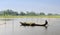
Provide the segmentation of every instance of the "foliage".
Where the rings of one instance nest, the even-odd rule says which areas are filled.
[[[8,10],[0,11],[0,16],[4,15],[4,16],[8,15],[7,16],[11,15],[9,16],[35,16],[40,15],[38,16],[45,15],[46,15],[44,12],[36,13],[33,11],[30,12],[28,11],[27,10],[25,14],[22,10],[20,13],[19,13],[15,11],[7,9]],[[52,13],[48,13],[47,15],[53,15]],[[53,14],[55,15],[59,15],[60,14]]]
[[[45,15],[45,13],[41,12],[40,15]]]
[[[27,15],[25,13],[21,11],[20,14],[20,15],[24,16],[22,15]]]
[[[54,15],[52,13],[48,13],[48,15]]]
[[[37,15],[36,13],[32,11],[30,12],[29,13],[28,10],[26,15],[32,15],[30,16]]]

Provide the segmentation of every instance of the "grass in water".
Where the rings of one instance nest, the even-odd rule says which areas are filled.
[[[52,16],[0,16],[0,18],[60,18],[60,16],[54,16],[56,15]]]

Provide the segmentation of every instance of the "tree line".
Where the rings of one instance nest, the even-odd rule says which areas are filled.
[[[7,15],[8,17],[8,15],[17,16],[34,16],[45,15],[47,14],[42,12],[38,13],[36,13],[32,11],[33,12],[26,11],[26,13],[22,11],[19,13],[15,11],[11,10],[7,9],[9,10],[0,11],[0,16],[5,15],[3,16]],[[55,15],[59,15],[60,14],[56,14],[48,13],[47,15]]]

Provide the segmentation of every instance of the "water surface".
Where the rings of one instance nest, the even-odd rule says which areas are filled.
[[[60,27],[59,29],[60,25],[60,18],[17,18],[13,19],[0,19],[0,35],[60,35]],[[43,22],[43,25],[46,19],[48,20],[48,27],[47,28],[42,26],[32,26],[34,27],[30,26],[19,26],[22,25],[18,22],[34,22],[38,24],[42,24]]]

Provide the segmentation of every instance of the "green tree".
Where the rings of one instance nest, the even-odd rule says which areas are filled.
[[[48,13],[48,15],[54,15],[52,13]]]
[[[32,11],[31,12],[27,11],[27,15],[32,15],[30,16],[36,15],[36,13]]]
[[[12,10],[8,10],[10,9],[3,11],[3,15],[18,15],[18,12],[16,12]]]
[[[21,11],[20,14],[21,15],[23,16],[26,15],[25,13]]]
[[[40,11],[40,15],[45,15],[45,13],[41,12]]]

